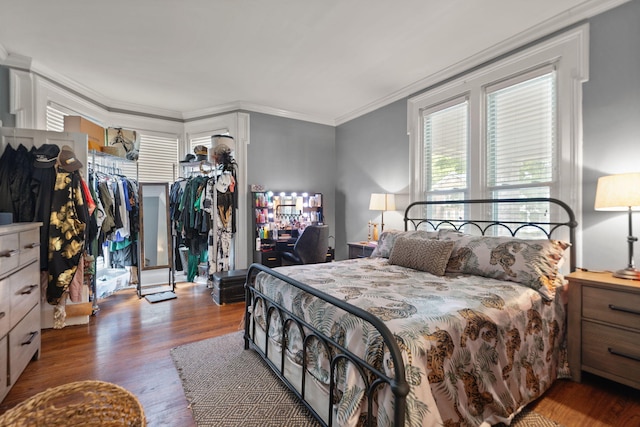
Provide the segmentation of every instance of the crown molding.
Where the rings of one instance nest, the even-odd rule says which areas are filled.
[[[313,115],[295,112],[283,109],[245,102],[241,102],[242,109],[254,112],[262,113],[280,117],[316,123],[325,125],[334,126],[336,125],[335,119],[327,117]]]
[[[2,44],[0,44],[0,63],[2,63],[7,59],[8,53]]]
[[[5,51],[3,47],[2,50],[6,52],[6,56],[3,57],[2,51],[0,51],[0,64],[8,67],[13,68],[24,70],[30,70],[32,66],[32,61],[30,57],[25,56],[9,52]]]
[[[236,111],[244,111],[260,113],[286,118],[310,122],[332,126],[335,126],[335,120],[327,117],[316,116],[258,104],[242,101],[236,101],[234,102],[220,105],[190,112],[184,114],[183,117],[186,122],[204,119]]]
[[[394,102],[427,89],[446,80],[499,57],[561,30],[628,2],[632,0],[588,0],[582,4],[553,17],[510,38],[461,61],[413,83],[395,92],[335,119],[335,126],[342,124]]]

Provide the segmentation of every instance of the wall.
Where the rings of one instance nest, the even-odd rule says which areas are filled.
[[[583,244],[584,255],[583,266],[590,269],[621,269],[628,265],[628,249],[626,238],[628,231],[628,217],[626,213],[594,211],[594,203],[597,179],[604,175],[629,172],[640,172],[640,26],[640,0],[635,0],[593,18],[590,22],[590,80],[584,85],[583,100],[584,127],[583,212],[582,224],[584,233]],[[640,214],[635,214],[633,223],[635,237],[640,234]],[[636,254],[640,253],[640,246],[636,244]],[[640,262],[637,255],[635,261]]]
[[[10,114],[10,95],[9,93],[10,85],[9,68],[0,65],[0,122],[2,122],[2,126],[9,127],[15,127],[15,116]]]
[[[640,171],[640,66],[640,25],[640,0],[635,0],[590,19],[590,81],[584,85],[583,101],[584,115],[584,143],[583,150],[584,170],[582,236],[583,258],[579,265],[591,269],[616,269],[626,267],[627,253],[626,237],[627,233],[626,215],[593,211],[597,177],[607,174]],[[367,239],[366,221],[375,217],[368,210],[368,193],[386,190],[408,194],[409,176],[409,149],[406,128],[407,100],[405,99],[338,126],[336,132],[336,151],[338,155],[339,173],[337,193],[339,215],[345,214],[338,222],[344,222],[344,229],[340,230],[348,242]],[[385,223],[396,228],[403,228],[401,217],[408,201],[403,201],[396,212],[385,215]],[[639,213],[634,219],[635,235],[640,235]]]
[[[336,236],[336,200],[335,196],[336,174],[335,127],[257,113],[250,113],[250,143],[247,148],[247,166],[248,180],[247,185],[260,184],[269,189],[281,191],[315,191],[323,194],[323,211],[326,223],[330,229],[330,235]],[[249,230],[254,230],[251,214],[248,221]],[[330,245],[334,247],[334,241],[330,238]]]
[[[343,259],[347,257],[347,243],[367,240],[368,221],[381,223],[381,213],[368,210],[371,193],[396,193],[396,211],[384,213],[385,229],[404,228],[402,220],[403,210],[408,203],[410,174],[409,167],[409,140],[406,129],[407,117],[407,101],[403,99],[341,125],[336,129],[336,161],[338,168],[336,195],[336,214],[338,227],[336,238],[336,259]]]

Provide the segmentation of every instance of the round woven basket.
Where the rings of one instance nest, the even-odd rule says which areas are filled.
[[[146,426],[146,420],[143,409],[135,395],[120,386],[106,382],[90,380],[70,383],[48,389],[35,395],[9,410],[0,416],[0,426],[24,427],[95,426],[102,426],[114,427],[119,426],[142,427]]]

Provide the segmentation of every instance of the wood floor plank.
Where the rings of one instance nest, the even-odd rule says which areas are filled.
[[[206,285],[190,283],[178,283],[176,287],[178,298],[153,304],[138,298],[133,290],[125,290],[100,301],[100,309],[87,325],[70,326],[60,330],[49,329],[42,332],[42,352],[39,360],[32,361],[0,406],[0,414],[36,393],[57,385],[79,380],[96,379],[115,383],[133,392],[143,405],[150,427],[195,427],[176,369],[169,354],[170,349],[180,345],[230,333],[240,329],[244,306],[240,303],[216,306]],[[532,409],[566,426],[640,426],[640,391],[585,373],[583,382],[578,384],[568,380],[557,381],[545,395],[531,405]]]

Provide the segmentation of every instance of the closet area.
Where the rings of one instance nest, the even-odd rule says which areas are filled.
[[[40,328],[55,328],[88,323],[89,317],[100,310],[100,301],[121,290],[135,289],[139,297],[155,302],[173,298],[176,280],[197,282],[212,288],[213,273],[234,270],[236,262],[235,240],[238,227],[238,166],[234,158],[235,140],[230,135],[213,135],[209,146],[199,145],[174,167],[174,182],[145,182],[138,179],[137,159],[110,153],[89,142],[91,136],[81,132],[54,132],[28,129],[0,128],[0,224],[31,224],[38,232],[38,241],[33,243],[39,252],[37,285]]]
[[[55,132],[27,129],[1,128],[0,153],[0,216],[9,224],[35,224],[39,230],[38,249],[39,253],[39,299],[41,303],[40,327],[59,329],[70,325],[87,324],[90,316],[99,310],[99,300],[121,289],[131,288],[139,283],[138,260],[139,208],[137,179],[130,174],[135,175],[135,162],[116,156],[89,149],[87,133],[69,132]]]
[[[91,221],[95,206],[86,180],[87,150],[87,136],[82,134],[52,132],[24,129],[0,128],[0,215],[7,227],[31,224],[37,229],[37,241],[31,243],[39,252],[37,273],[38,277],[37,286],[29,290],[40,301],[40,312],[38,317],[41,328],[61,328],[66,325],[87,323],[92,310],[90,300],[90,283],[93,277],[93,262],[87,251],[88,243],[93,237],[94,228]],[[14,253],[20,259],[27,249],[21,247]],[[14,254],[8,253],[6,258],[12,258]]]

